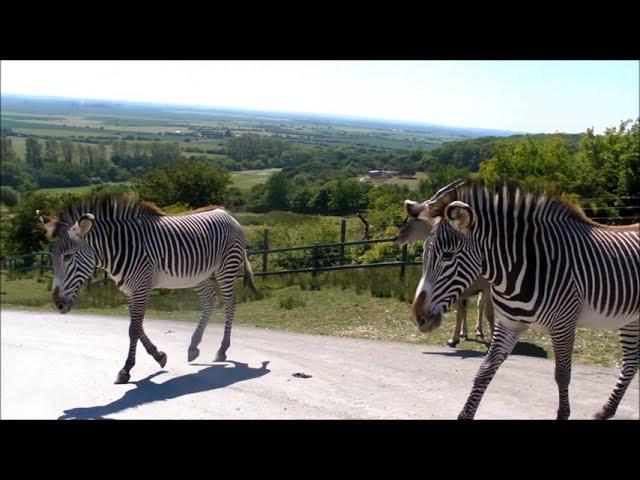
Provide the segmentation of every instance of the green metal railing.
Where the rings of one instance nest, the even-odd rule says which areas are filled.
[[[395,242],[393,238],[318,244],[281,248],[269,248],[266,234],[265,241],[261,248],[248,248],[247,252],[249,256],[258,256],[263,261],[259,269],[254,266],[254,276],[265,276],[289,274],[308,273],[315,275],[319,272],[352,269],[386,267],[398,267],[400,276],[404,277],[407,266],[420,265],[420,261],[409,259],[406,246],[402,247],[399,258],[388,261],[361,263],[355,261],[359,255],[347,255],[346,249],[352,247],[365,247],[374,244]],[[41,276],[46,270],[52,270],[51,257],[51,252],[37,252],[29,254],[10,256],[4,258],[3,270],[11,274],[31,270],[38,270]],[[270,256],[285,254],[292,252],[310,252],[310,254],[299,261],[297,265],[292,268],[270,268],[269,262]],[[92,279],[89,280],[88,285],[106,283],[108,274],[96,270]]]

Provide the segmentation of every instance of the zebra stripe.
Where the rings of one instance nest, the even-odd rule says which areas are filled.
[[[104,269],[129,299],[130,317],[129,337],[130,343],[127,359],[115,383],[126,383],[130,377],[130,370],[134,366],[137,342],[141,341],[147,352],[163,367],[166,363],[166,354],[158,350],[143,331],[143,319],[149,304],[149,295],[153,288],[195,288],[202,305],[202,315],[192,337],[188,352],[188,361],[194,360],[199,354],[198,346],[217,300],[211,279],[217,280],[224,305],[225,319],[224,336],[214,361],[224,361],[229,347],[233,320],[236,308],[234,288],[237,273],[241,265],[245,264],[245,278],[255,291],[250,265],[246,255],[244,234],[240,225],[228,212],[218,207],[208,207],[183,215],[165,215],[155,206],[138,201],[128,196],[99,195],[68,207],[51,228],[56,239],[53,245],[54,287],[52,293],[54,305],[61,313],[69,312],[83,282],[87,280],[96,266]]]
[[[485,389],[501,363],[512,350],[521,334],[535,323],[549,331],[556,359],[556,380],[559,390],[558,419],[567,419],[570,413],[568,394],[571,371],[571,359],[576,327],[619,328],[624,355],[618,383],[606,404],[595,418],[609,418],[614,415],[623,394],[638,369],[640,347],[638,333],[640,326],[640,224],[622,227],[608,227],[589,220],[579,208],[566,202],[506,185],[494,190],[479,182],[468,182],[440,193],[440,197],[428,203],[431,216],[442,217],[428,247],[420,316],[431,319],[447,310],[478,274],[490,281],[496,316],[496,327],[491,348],[475,379],[473,388],[459,418],[473,418]]]

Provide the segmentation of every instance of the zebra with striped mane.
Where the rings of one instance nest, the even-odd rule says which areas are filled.
[[[143,319],[149,303],[151,289],[165,288],[176,289],[195,288],[202,305],[202,316],[192,336],[187,359],[192,362],[199,354],[198,347],[212,311],[217,303],[212,279],[217,280],[224,305],[226,321],[223,339],[214,361],[224,361],[229,346],[233,319],[236,308],[234,288],[238,270],[243,264],[245,282],[253,291],[257,292],[245,247],[245,237],[241,226],[223,207],[209,206],[179,215],[166,215],[155,205],[137,200],[133,195],[94,194],[90,197],[70,205],[54,218],[45,217],[40,211],[36,212],[49,236],[53,238],[52,255],[54,276],[52,288],[53,308],[64,314],[70,310],[82,285],[90,276],[95,267],[103,268],[129,300],[130,320],[129,334],[130,346],[124,367],[120,370],[115,383],[128,383],[135,362],[136,347],[139,339],[146,350],[163,368],[168,357],[154,345],[144,332]]]
[[[521,334],[534,323],[549,331],[555,355],[555,378],[559,392],[558,419],[566,419],[570,416],[569,391],[572,351],[577,327],[619,329],[623,358],[618,380],[608,400],[593,418],[606,419],[614,415],[627,388],[637,371],[640,360],[640,224],[617,227],[601,225],[589,219],[580,208],[563,200],[537,193],[527,192],[513,185],[491,187],[481,182],[457,182],[439,191],[431,200],[422,203],[418,216],[426,219],[441,218],[428,245],[425,269],[412,304],[416,323],[421,330],[428,330],[439,323],[442,315],[480,274],[489,281],[496,315],[495,331],[490,349],[474,380],[473,388],[458,418],[473,419],[483,395],[498,368],[512,350]]]

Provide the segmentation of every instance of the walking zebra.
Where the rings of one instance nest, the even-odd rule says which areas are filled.
[[[473,419],[483,394],[498,368],[512,350],[521,334],[533,324],[538,324],[549,331],[555,355],[555,378],[559,391],[558,419],[567,419],[570,414],[568,388],[570,383],[572,350],[577,326],[619,329],[623,360],[618,380],[608,400],[593,418],[604,419],[612,417],[637,370],[640,360],[640,224],[618,227],[600,225],[588,219],[580,208],[565,201],[526,191],[510,185],[493,188],[480,182],[459,182],[440,190],[434,198],[421,205],[420,218],[441,218],[428,246],[424,271],[413,302],[415,320],[421,330],[430,328],[479,274],[490,282],[496,317],[496,325],[491,347],[475,378],[472,391],[458,418]]]
[[[494,328],[494,316],[493,305],[491,301],[490,285],[487,280],[479,276],[468,288],[463,291],[456,303],[456,321],[452,336],[446,343],[452,348],[457,346],[461,339],[465,341],[468,336],[467,321],[467,304],[470,297],[478,294],[478,311],[476,320],[475,333],[476,337],[484,340],[484,334],[482,324],[483,317],[486,316],[492,335]],[[438,219],[422,220],[417,217],[421,209],[421,204],[407,199],[404,204],[408,214],[403,223],[397,228],[396,241],[400,246],[419,241],[424,242],[424,252],[426,253],[428,240],[432,234],[434,226]],[[423,253],[423,265],[426,258]]]
[[[130,195],[98,194],[69,206],[58,215],[58,219],[49,219],[37,212],[49,236],[55,238],[52,248],[54,278],[52,288],[53,305],[61,313],[67,313],[73,304],[81,286],[90,276],[96,266],[104,269],[128,298],[130,307],[129,350],[125,364],[114,383],[128,383],[135,362],[136,347],[139,339],[148,353],[164,368],[167,360],[166,354],[158,350],[144,332],[143,319],[148,306],[151,289],[161,288],[180,289],[194,287],[202,303],[202,316],[192,336],[187,359],[192,362],[199,354],[198,346],[216,301],[212,278],[218,282],[226,316],[224,336],[214,361],[224,361],[229,346],[233,319],[236,308],[234,289],[237,272],[243,263],[245,281],[253,291],[257,291],[245,248],[244,236],[241,225],[223,208],[211,206],[181,215],[166,215],[154,205],[137,201]]]

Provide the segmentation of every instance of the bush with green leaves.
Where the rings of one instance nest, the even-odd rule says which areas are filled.
[[[61,195],[53,195],[42,193],[24,194],[13,210],[13,216],[10,220],[2,222],[4,246],[9,254],[27,253],[48,250],[49,242],[45,235],[45,231],[40,221],[36,215],[36,210],[40,210],[47,215],[52,215],[56,213],[66,204],[77,199],[74,195],[68,193]]]
[[[13,207],[17,205],[19,198],[18,194],[12,187],[8,186],[0,186],[0,202],[6,206]]]
[[[197,208],[209,205],[224,205],[231,179],[229,174],[214,167],[206,157],[192,158],[188,159],[183,158],[165,168],[149,172],[134,181],[134,187],[142,199],[153,202],[162,207],[175,204],[186,204],[193,208]]]

